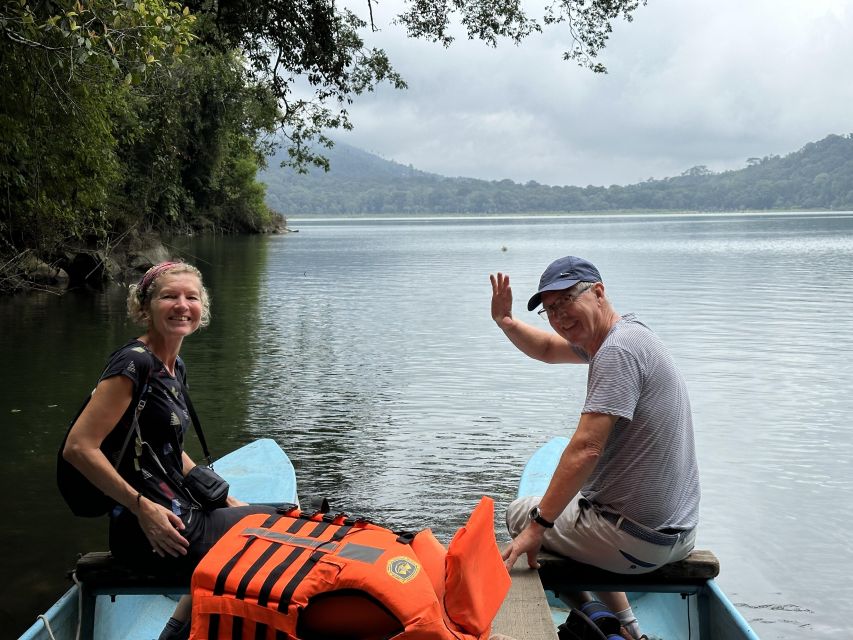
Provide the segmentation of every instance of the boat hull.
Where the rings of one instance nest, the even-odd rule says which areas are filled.
[[[727,640],[756,640],[758,637],[710,575],[716,575],[716,570],[706,573],[708,567],[696,561],[689,562],[683,574],[670,577],[666,572],[662,578],[661,572],[628,577],[605,572],[546,554],[541,560],[540,574],[555,625],[565,621],[571,608],[560,599],[559,594],[569,594],[584,591],[625,591],[644,633],[669,640],[707,640],[723,638]],[[544,494],[569,439],[557,436],[544,444],[532,455],[524,469],[519,485],[519,496],[540,496]],[[691,565],[697,565],[700,570],[695,578],[690,573]],[[695,552],[701,554],[713,557],[709,552]]]
[[[85,631],[80,638],[88,638],[90,629],[92,640],[148,640],[158,637],[173,610],[178,599],[188,589],[179,587],[164,589],[122,587],[118,589],[100,589],[96,592],[75,584],[21,636],[18,640],[75,640],[79,623]],[[292,463],[278,444],[271,439],[259,439],[242,447],[216,461],[215,468],[230,484],[230,494],[246,502],[267,504],[298,503],[295,472]]]

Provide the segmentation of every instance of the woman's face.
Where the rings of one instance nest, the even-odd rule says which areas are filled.
[[[182,338],[194,332],[199,327],[202,314],[201,283],[198,277],[191,273],[167,273],[157,278],[156,289],[150,300],[149,315],[149,330],[168,338]]]

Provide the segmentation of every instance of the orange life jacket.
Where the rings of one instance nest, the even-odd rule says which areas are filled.
[[[458,531],[447,551],[428,530],[401,536],[368,521],[327,514],[304,514],[295,509],[280,515],[255,514],[242,519],[214,546],[197,567],[192,578],[193,612],[191,640],[292,640],[336,639],[375,640],[390,638],[410,640],[487,640],[491,623],[511,584],[494,540],[492,499],[484,497],[465,526]]]

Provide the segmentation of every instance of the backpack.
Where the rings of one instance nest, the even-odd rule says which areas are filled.
[[[69,433],[91,398],[94,389],[85,400],[68,426],[59,448],[57,456],[56,477],[60,493],[74,515],[84,517],[97,517],[108,513],[116,504],[114,500],[106,495],[94,485],[75,467],[64,458],[63,453]],[[134,430],[133,425],[144,407],[149,387],[149,380],[154,367],[153,361],[149,363],[147,372],[140,372],[140,379],[145,381],[136,387],[128,410],[113,430],[103,441],[100,448],[109,461],[117,469],[128,448]]]

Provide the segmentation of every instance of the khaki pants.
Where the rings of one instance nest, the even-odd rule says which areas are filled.
[[[650,572],[665,564],[685,558],[695,545],[696,529],[673,535],[662,534],[616,514],[604,513],[578,494],[555,521],[555,526],[545,532],[543,547],[547,551],[613,572],[625,574],[637,574]],[[528,514],[533,507],[539,504],[541,498],[532,496],[517,499],[508,506],[506,518],[508,529],[512,537],[516,537],[529,523]]]

